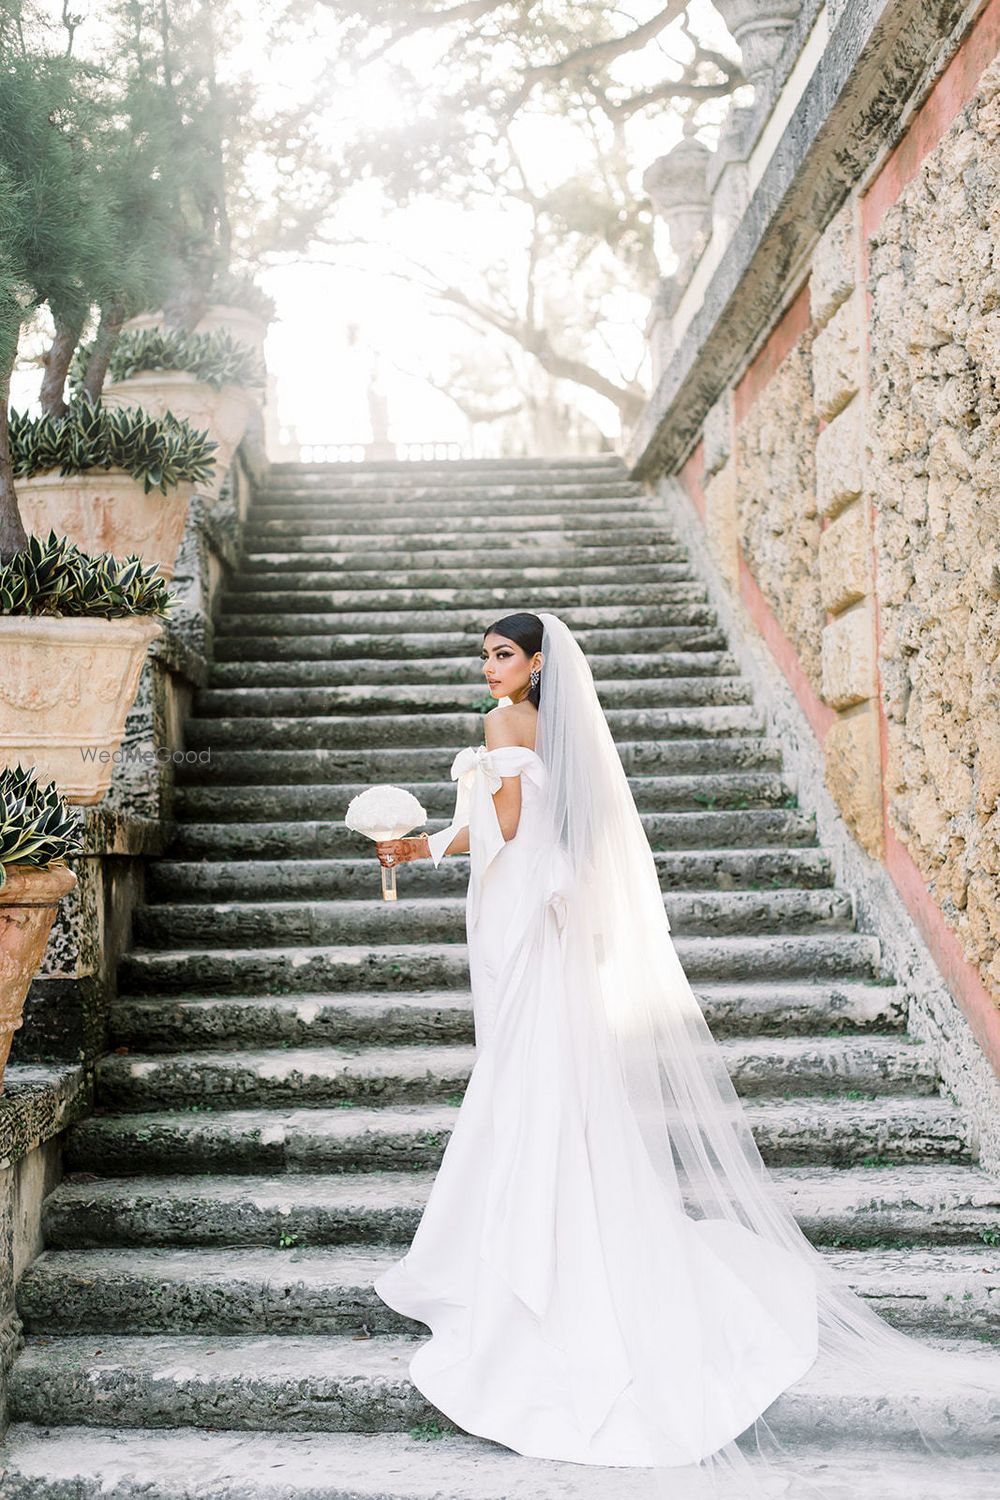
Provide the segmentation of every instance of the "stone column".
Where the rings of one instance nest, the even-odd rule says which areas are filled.
[[[655,386],[669,363],[674,348],[673,329],[673,316],[679,300],[681,290],[674,277],[661,277],[653,299],[645,328],[646,337],[651,350],[652,379]]]
[[[708,183],[712,197],[712,232],[728,242],[742,219],[749,199],[747,161],[750,146],[745,137],[748,122],[754,117],[752,107],[732,107],[725,121],[708,169]]]
[[[814,252],[810,283],[811,312],[819,331],[813,342],[814,405],[824,424],[816,444],[817,509],[826,522],[820,538],[819,565],[821,600],[830,617],[824,627],[821,653],[823,698],[839,715],[824,741],[826,782],[855,838],[875,859],[884,857],[881,762],[875,654],[875,606],[870,515],[865,496],[864,287],[859,284],[855,202],[852,197],[829,225]]]
[[[740,49],[744,72],[749,82],[757,86],[764,82],[774,69],[784,47],[788,33],[798,16],[801,8],[801,0],[712,0]]]
[[[710,230],[711,199],[707,182],[707,169],[711,154],[705,145],[692,137],[685,137],[676,147],[650,164],[643,175],[642,184],[653,203],[654,210],[668,226],[671,246],[679,260],[673,279],[679,288],[685,286],[706,244]]]

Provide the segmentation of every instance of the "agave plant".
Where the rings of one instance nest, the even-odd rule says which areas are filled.
[[[42,788],[32,772],[19,765],[0,769],[0,889],[6,882],[6,865],[46,866],[82,851],[83,845],[79,817],[67,807],[53,780]]]
[[[109,359],[108,378],[114,382],[124,381],[141,372],[152,370],[182,370],[219,390],[223,385],[263,386],[266,381],[266,369],[257,350],[233,337],[227,329],[221,328],[203,333],[187,333],[182,330],[157,326],[152,328],[123,330]],[[91,345],[81,345],[74,358],[70,373],[70,383],[75,386],[82,380]]]
[[[187,421],[168,412],[162,419],[150,416],[138,407],[108,408],[81,395],[70,402],[65,416],[30,417],[13,411],[10,415],[10,436],[14,477],[23,477],[57,467],[63,475],[84,472],[93,468],[122,469],[143,483],[146,494],[155,488],[166,494],[169,487],[184,482],[202,483],[212,475],[215,465],[214,451],[219,444],[209,439],[207,431],[194,431]]]
[[[120,560],[110,553],[91,556],[51,530],[46,540],[30,535],[26,547],[15,553],[8,563],[0,566],[0,615],[119,618],[140,615],[165,614],[176,598],[167,588],[154,563],[145,568],[136,554]]]
[[[275,317],[276,305],[273,299],[259,287],[250,274],[243,274],[227,271],[217,275],[209,288],[208,296],[212,302],[241,308],[254,314],[267,323]]]

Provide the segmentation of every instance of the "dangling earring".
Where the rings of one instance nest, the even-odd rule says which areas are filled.
[[[530,684],[532,689],[537,688],[540,677],[540,670],[532,668],[530,675]]]

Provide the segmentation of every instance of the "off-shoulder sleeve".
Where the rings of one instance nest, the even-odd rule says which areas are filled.
[[[464,827],[469,828],[471,878],[477,881],[506,841],[500,827],[493,798],[503,779],[535,768],[538,764],[536,756],[524,747],[506,746],[491,750],[480,747],[466,747],[455,756],[451,769],[452,779],[458,781],[455,810],[449,826],[427,837],[431,856],[436,867],[457,832]]]

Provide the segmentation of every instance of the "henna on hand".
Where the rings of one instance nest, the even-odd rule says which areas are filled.
[[[413,861],[422,857],[429,857],[430,852],[426,834],[415,837],[410,837],[393,840],[377,841],[375,846],[380,865],[391,866]]]

